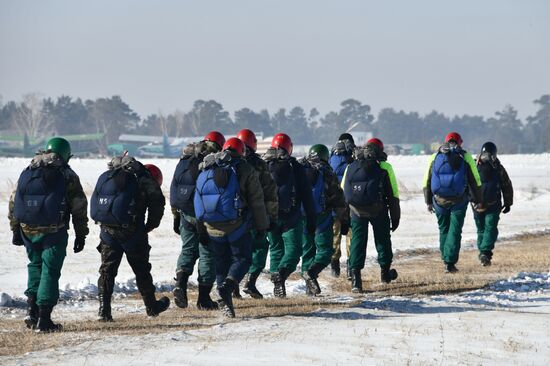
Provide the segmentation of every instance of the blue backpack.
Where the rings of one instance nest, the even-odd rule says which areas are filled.
[[[297,206],[296,191],[296,185],[293,168],[290,161],[277,159],[268,162],[268,168],[271,175],[277,186],[278,204],[278,209],[280,213],[287,214],[299,207]]]
[[[314,209],[316,214],[320,214],[326,210],[325,184],[324,173],[322,169],[317,169],[310,165],[309,166],[305,166],[306,174],[308,178],[311,188],[313,196]],[[303,207],[302,208],[302,213],[305,214]]]
[[[466,164],[462,155],[459,152],[453,151],[446,153],[438,153],[433,163],[431,181],[431,189],[433,194],[443,197],[459,197],[463,196],[466,190],[467,183],[466,172]]]
[[[382,201],[383,188],[382,169],[376,161],[366,160],[361,159],[353,162],[349,165],[344,184],[344,193],[347,203],[357,207],[365,207]]]
[[[109,170],[100,175],[90,201],[90,210],[91,218],[96,222],[102,224],[116,226],[123,226],[140,224],[136,212],[136,197],[138,193],[138,184],[136,176],[121,169]]]
[[[16,193],[14,199],[14,215],[17,220],[22,223],[39,226],[58,225],[64,222],[66,214],[66,197],[65,199],[66,187],[65,178],[61,170],[50,167],[39,167],[37,168],[28,168],[22,172],[19,178]]]
[[[230,221],[235,220],[243,216],[244,203],[241,197],[239,184],[236,170],[237,162],[233,162],[224,166],[215,165],[201,172],[197,179],[194,197],[194,203],[195,217],[200,221],[209,223]]]
[[[170,202],[171,206],[188,215],[194,216],[194,196],[197,178],[199,174],[198,166],[200,162],[200,159],[193,157],[188,157],[190,158],[181,159],[176,167],[170,188]]]
[[[331,156],[330,155],[329,163],[331,167],[335,173],[337,177],[339,182],[341,182],[342,181],[345,170],[347,168],[350,158],[349,154],[338,154],[334,152],[333,152]]]

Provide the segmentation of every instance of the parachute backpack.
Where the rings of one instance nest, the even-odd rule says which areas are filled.
[[[97,223],[112,226],[120,226],[125,227],[138,223],[136,212],[136,203],[135,198],[138,193],[138,185],[137,178],[134,171],[134,164],[138,164],[132,157],[123,157],[121,158],[114,158],[109,165],[109,170],[103,173],[99,177],[90,201],[90,208],[91,218]],[[121,159],[120,163],[115,159]]]
[[[433,163],[431,181],[431,189],[434,194],[444,197],[455,197],[457,198],[463,196],[467,186],[466,169],[466,164],[460,148],[451,147],[450,149],[439,152],[436,157]]]
[[[196,188],[194,195],[194,209],[197,220],[208,223],[235,221],[243,216],[244,203],[240,194],[240,188],[237,176],[237,161],[224,162],[220,160],[229,155],[224,152],[223,157],[201,171],[197,179]]]
[[[312,191],[315,213],[320,214],[326,210],[325,184],[324,173],[321,169],[317,169],[311,165],[305,167],[306,171],[306,175],[308,179]],[[303,207],[302,208],[302,212],[305,214]]]
[[[193,203],[196,183],[197,178],[199,174],[199,159],[192,156],[181,158],[176,167],[170,188],[170,204],[178,210],[186,214],[195,216]]]
[[[65,195],[66,191],[66,185],[64,175],[60,168],[64,165],[61,159],[56,153],[45,153],[41,152],[35,156],[30,166],[22,172],[19,178],[14,200],[14,216],[20,222],[28,225],[43,226],[58,226],[64,223],[67,208]]]
[[[288,159],[276,159],[268,162],[268,169],[277,186],[278,206],[280,213],[287,214],[294,210],[297,206],[296,191],[296,183],[292,165]]]
[[[346,200],[349,204],[358,207],[365,207],[382,201],[383,182],[382,177],[382,170],[376,157],[376,153],[368,147],[360,150],[357,155],[357,159],[349,165],[346,179],[348,183],[344,185],[344,192]]]

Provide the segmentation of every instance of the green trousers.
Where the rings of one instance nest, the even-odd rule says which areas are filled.
[[[378,262],[381,267],[389,267],[392,262],[393,256],[390,229],[390,220],[387,212],[383,212],[374,218],[360,218],[352,216],[351,225],[352,236],[351,240],[349,264],[351,269],[363,269],[365,265],[368,234],[368,228],[369,222],[373,228],[375,245],[378,255]]]
[[[284,232],[271,232],[268,234],[270,255],[270,272],[278,272],[282,267],[286,269],[289,274],[295,271],[300,260],[302,252],[303,221],[300,219],[294,227]],[[282,226],[281,221],[278,226]]]
[[[53,246],[43,249],[37,245],[27,246],[27,255],[29,260],[28,269],[28,280],[27,289],[24,294],[28,297],[36,297],[38,306],[55,306],[59,298],[59,279],[61,274],[61,270],[66,254],[67,240]]]
[[[253,239],[252,254],[252,263],[248,272],[248,273],[253,274],[259,274],[265,268],[266,264],[269,247],[269,243],[267,239],[267,235],[261,238],[256,238],[256,231],[252,230]]]
[[[333,246],[333,230],[332,225],[328,225],[326,229],[318,233],[312,234],[303,234],[302,259],[302,264],[301,269],[303,273],[308,270],[313,263],[318,263],[325,267],[329,265],[334,251]],[[327,219],[327,213],[324,215],[318,215],[317,222],[318,225]]]
[[[477,230],[477,246],[480,253],[487,254],[491,259],[493,252],[494,247],[498,236],[498,224],[500,216],[500,210],[493,211],[480,213],[474,211],[474,219],[476,224]]]
[[[466,206],[463,208],[451,210],[446,210],[443,212],[436,211],[439,229],[440,249],[442,260],[446,263],[451,264],[455,264],[458,262],[461,243],[461,235],[467,208]]]
[[[199,260],[198,269],[198,283],[201,284],[212,285],[216,279],[216,275],[214,255],[212,251],[209,247],[201,245],[194,224],[188,222],[182,214],[180,228],[180,234],[182,242],[182,246],[180,254],[177,261],[177,271],[182,271],[188,275],[192,274],[197,259]]]

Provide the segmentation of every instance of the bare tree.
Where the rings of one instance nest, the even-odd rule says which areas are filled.
[[[21,134],[26,135],[31,139],[35,139],[43,137],[52,132],[53,121],[45,110],[43,97],[37,93],[28,93],[23,96],[22,101],[17,107],[16,111],[12,116],[12,127]]]

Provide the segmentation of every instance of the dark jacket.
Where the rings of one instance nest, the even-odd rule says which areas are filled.
[[[245,158],[245,159],[258,173],[260,184],[262,188],[264,197],[264,203],[266,208],[266,212],[271,222],[277,222],[278,216],[278,206],[277,187],[269,171],[266,163],[259,155],[249,150]]]
[[[490,209],[491,207],[512,206],[513,204],[513,188],[512,183],[505,168],[502,165],[498,158],[488,161],[482,161],[478,156],[477,163],[477,168],[480,174],[482,181],[482,187],[487,183],[483,182],[482,171],[484,169],[489,169],[494,170],[497,176],[498,181],[498,185],[502,194],[502,201],[496,202],[487,202],[487,198],[485,196],[483,202],[482,210]],[[495,192],[498,194],[499,192]]]

